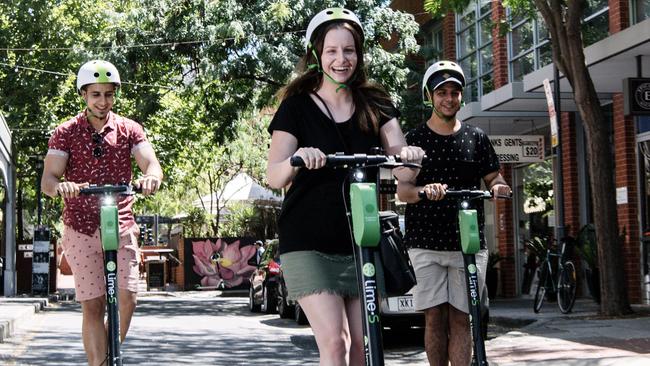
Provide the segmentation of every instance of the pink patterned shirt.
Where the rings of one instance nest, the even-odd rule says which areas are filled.
[[[135,151],[149,144],[147,140],[142,126],[136,122],[113,113],[109,113],[107,122],[99,133],[94,128],[88,123],[85,111],[57,127],[49,140],[47,153],[68,158],[64,176],[66,181],[99,185],[110,184],[128,184],[132,181],[131,156]],[[99,196],[93,195],[82,195],[76,198],[66,199],[63,214],[64,224],[79,232],[92,236],[99,226]],[[132,206],[135,199],[131,196],[118,196],[118,213],[121,232],[135,224],[132,212]]]

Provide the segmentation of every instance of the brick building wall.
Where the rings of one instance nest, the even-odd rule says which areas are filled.
[[[564,199],[564,218],[565,234],[575,236],[580,228],[579,195],[576,142],[575,115],[573,112],[563,112],[560,119],[561,129],[562,164]]]
[[[506,37],[501,35],[498,28],[494,27],[492,30],[492,35],[493,41],[492,45],[493,49],[493,74],[494,88],[495,90],[509,83],[508,70],[508,60],[507,41]],[[499,24],[502,19],[506,19],[506,15],[504,7],[502,6],[500,2],[494,1],[492,4],[492,8],[491,19],[494,24]]]
[[[452,12],[443,18],[443,37],[444,49],[443,51],[444,59],[449,60],[456,60],[456,49],[455,36],[456,32],[455,23],[455,17]]]
[[[640,233],[638,215],[637,163],[635,145],[635,129],[633,118],[624,116],[623,94],[614,94],[613,102],[615,167],[615,183],[617,188],[627,188],[627,203],[617,205],[619,233],[621,237],[622,253],[624,260],[623,270],[625,274],[627,291],[631,303],[641,303],[641,272],[639,254],[640,240]]]
[[[629,0],[609,0],[608,4],[609,6],[609,29],[611,35],[618,32],[630,26],[630,22],[629,17],[630,11],[629,4]]]
[[[616,185],[617,188],[627,187],[627,203],[617,205],[619,232],[621,236],[621,248],[624,261],[623,269],[625,274],[626,284],[628,296],[631,303],[641,303],[641,268],[639,256],[640,248],[639,208],[638,195],[636,145],[636,131],[633,118],[624,116],[623,94],[619,93],[613,96],[613,120]],[[628,0],[609,0],[609,30],[612,35],[630,26],[630,12]]]
[[[496,217],[495,227],[497,234],[497,249],[500,256],[509,259],[499,262],[500,274],[500,295],[504,297],[513,297],[517,295],[516,278],[515,258],[517,254],[516,246],[514,240],[513,209],[511,200],[497,200],[495,206],[495,219]],[[501,169],[501,173],[506,182],[512,187],[512,165],[508,164],[504,164]]]
[[[515,272],[516,244],[514,240],[513,213],[513,205],[511,200],[497,200],[495,216],[496,218],[495,227],[497,234],[497,249],[499,255],[509,259],[499,262],[500,274],[500,295],[506,297],[514,297],[517,293]],[[493,79],[495,90],[509,83],[508,72],[508,62],[507,41],[506,37],[502,36],[497,28],[492,28],[493,47]],[[505,10],[499,1],[492,1],[491,21],[496,24],[506,17]],[[512,165],[503,163],[501,173],[507,183],[513,188],[512,171]]]

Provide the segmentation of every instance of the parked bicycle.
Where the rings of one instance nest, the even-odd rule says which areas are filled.
[[[555,247],[552,242],[545,242],[539,238],[535,238],[526,242],[527,246],[537,252],[542,261],[537,269],[538,279],[539,279],[535,293],[533,308],[535,313],[539,312],[542,306],[547,293],[556,293],[558,306],[561,312],[565,314],[571,312],[576,298],[576,271],[574,263],[567,258],[567,240],[562,240],[559,254],[555,249]],[[555,270],[553,264],[554,260],[557,265]]]

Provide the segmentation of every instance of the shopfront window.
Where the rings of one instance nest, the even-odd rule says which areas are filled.
[[[607,37],[609,33],[609,27],[608,0],[587,0],[587,7],[584,12],[582,31],[583,42],[584,48]]]
[[[541,162],[520,166],[515,169],[513,174],[516,196],[513,201],[516,205],[516,220],[517,224],[516,233],[518,238],[516,259],[520,290],[522,294],[530,294],[535,266],[535,254],[526,249],[525,242],[536,237],[541,238],[548,238],[553,236],[554,223],[553,218],[553,168],[552,157]]]
[[[443,58],[444,52],[444,47],[442,23],[439,21],[423,28],[422,34],[423,40],[420,52],[425,61],[425,68],[427,68],[433,63]]]
[[[640,22],[646,19],[650,18],[650,1],[646,0],[631,0],[632,19],[632,23],[635,24]]]
[[[509,54],[510,76],[510,81],[521,81],[523,76],[547,65],[552,62],[552,52],[549,34],[541,15],[534,19],[527,18],[513,14],[509,10],[511,30],[508,35]],[[583,34],[583,43],[586,47],[609,36],[608,0],[588,0],[584,13],[582,30]]]
[[[551,47],[547,30],[542,21],[537,19],[520,18],[512,19],[511,26],[511,30],[508,36],[509,44],[510,76],[511,81],[519,81],[523,79],[523,76],[552,62]]]
[[[478,101],[479,97],[490,92],[494,89],[492,73],[493,73],[492,26],[491,16],[492,4],[490,0],[473,0],[463,13],[456,15],[456,27],[457,31],[456,38],[458,60],[465,73],[467,84],[463,94],[464,102]]]

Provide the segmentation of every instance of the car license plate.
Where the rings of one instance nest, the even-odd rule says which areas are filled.
[[[413,296],[402,296],[398,297],[392,297],[388,299],[389,310],[394,311],[405,312],[409,312],[414,311],[413,300]]]
[[[408,297],[399,297],[398,300],[398,310],[401,311],[413,311],[414,309],[412,296]]]

